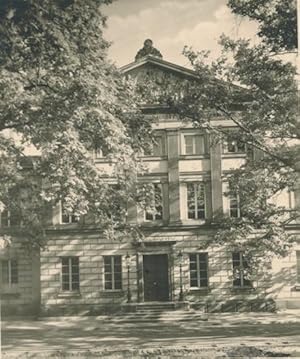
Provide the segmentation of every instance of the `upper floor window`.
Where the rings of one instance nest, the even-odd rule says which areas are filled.
[[[65,209],[63,203],[61,203],[61,223],[63,224],[78,223],[79,221],[79,217],[72,214],[69,214]]]
[[[205,187],[203,183],[187,183],[187,218],[190,219],[205,219]]]
[[[117,255],[118,256],[104,256],[104,289],[107,290],[121,290],[122,288],[122,257]]]
[[[226,141],[224,143],[224,152],[227,153],[246,153],[246,144],[241,140],[228,136]]]
[[[208,287],[208,254],[206,253],[199,253],[195,254],[190,254],[189,259],[190,281],[190,286],[200,288],[205,287],[203,288]]]
[[[18,283],[18,264],[17,260],[13,259],[8,259],[10,260],[3,260],[2,263],[2,281],[3,285],[11,286]]]
[[[203,154],[205,153],[205,149],[204,136],[202,135],[188,134],[184,134],[183,137],[183,146],[182,151],[184,155],[198,155]]]
[[[145,153],[145,155],[150,156],[155,156],[159,157],[161,156],[165,156],[167,152],[166,149],[166,140],[164,135],[158,135],[154,137],[154,142],[147,152],[146,150]]]
[[[93,153],[93,157],[96,159],[98,159],[106,157],[108,154],[109,153],[107,149],[98,147],[95,147]]]
[[[240,201],[239,194],[235,193],[230,193],[229,196],[229,213],[230,217],[238,218],[241,217]]]
[[[79,271],[79,257],[62,257],[61,260],[62,270],[61,274],[62,276],[61,280],[62,290],[65,291],[79,291],[80,286]]]
[[[163,218],[163,205],[162,190],[162,186],[160,183],[156,183],[152,185],[152,190],[150,196],[152,197],[151,204],[151,208],[145,210],[145,219],[148,220],[152,221],[157,220],[162,220]]]
[[[233,252],[232,254],[233,274],[233,286],[238,287],[250,287],[251,285],[251,281],[247,278],[248,274],[247,272],[249,268],[247,261],[244,256],[245,255],[241,252]]]

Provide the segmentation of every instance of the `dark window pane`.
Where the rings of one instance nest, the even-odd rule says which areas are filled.
[[[13,284],[17,284],[18,282],[18,264],[16,260],[11,260],[11,283]]]
[[[79,282],[73,282],[72,285],[72,290],[77,290],[75,291],[79,290]]]
[[[233,280],[233,286],[241,286],[241,279],[239,278],[237,278]]]
[[[198,284],[197,279],[192,279],[192,277],[190,283],[191,287],[198,287]]]
[[[116,281],[115,284],[115,289],[122,289],[122,282],[120,281]]]
[[[208,286],[208,282],[207,279],[200,279],[200,287],[207,287]]]
[[[110,290],[112,289],[112,282],[105,282],[105,289]]]
[[[62,285],[62,290],[68,291],[69,289],[69,283],[68,282],[64,282],[63,280]]]
[[[9,282],[9,263],[6,259],[5,261],[2,261],[2,283],[4,284],[8,284]]]

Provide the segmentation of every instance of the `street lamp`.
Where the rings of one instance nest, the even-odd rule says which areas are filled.
[[[183,254],[181,250],[180,250],[178,254],[179,261],[180,275],[180,286],[179,301],[183,301],[184,300],[183,289],[183,283],[182,268],[183,258]]]
[[[130,257],[128,251],[125,258],[126,262],[127,268],[127,303],[131,303],[131,299],[130,282]]]

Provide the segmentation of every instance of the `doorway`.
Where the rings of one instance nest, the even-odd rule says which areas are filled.
[[[169,301],[169,290],[168,267],[168,254],[160,254],[158,255],[143,255],[143,268],[144,290],[144,301]]]

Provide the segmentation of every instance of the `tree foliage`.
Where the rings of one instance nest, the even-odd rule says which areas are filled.
[[[262,38],[263,42],[276,51],[287,51],[294,50],[297,46],[297,21],[296,0],[229,0],[228,5],[234,14],[235,14],[247,17],[258,22],[259,26],[259,30],[258,35]]]
[[[40,236],[47,224],[45,220],[47,208],[63,199],[66,210],[79,217],[91,211],[101,224],[112,219],[116,201],[124,205],[120,210],[126,213],[126,203],[133,195],[130,189],[138,171],[142,170],[136,154],[151,140],[151,125],[138,111],[138,99],[130,82],[125,80],[107,58],[108,43],[103,37],[102,31],[106,21],[101,11],[101,5],[110,4],[111,0],[11,0],[0,3],[0,158],[0,199],[3,207],[17,213],[23,223],[22,229],[36,238]],[[104,177],[105,173],[98,168],[91,155],[95,147],[109,153],[110,173],[119,186],[117,193]],[[28,146],[34,147],[38,156],[33,156],[28,150]],[[31,201],[23,201],[24,192]]]
[[[223,215],[215,216],[214,222],[219,229],[207,244],[227,245],[232,249],[242,250],[252,261],[267,260],[275,254],[285,256],[293,241],[292,231],[285,230],[288,226],[296,223],[299,219],[299,211],[287,207],[282,203],[275,202],[274,198],[279,197],[285,191],[296,191],[300,159],[299,146],[300,140],[298,98],[296,79],[296,68],[291,64],[274,55],[274,51],[291,49],[295,47],[295,16],[293,3],[286,1],[271,1],[233,0],[228,2],[234,12],[258,20],[261,26],[259,34],[262,38],[262,42],[252,47],[250,40],[246,39],[233,40],[223,35],[220,40],[223,51],[221,57],[212,63],[208,61],[208,53],[204,51],[196,51],[188,47],[184,48],[184,54],[189,60],[198,78],[169,92],[161,101],[167,102],[171,108],[196,126],[210,132],[213,142],[224,142],[230,134],[231,139],[244,142],[249,150],[243,165],[238,169],[233,170],[227,176],[229,187],[228,196],[235,194],[239,195],[242,217],[233,219]],[[271,20],[273,15],[278,17],[274,24]],[[293,27],[291,32],[286,29],[285,25]],[[277,26],[276,32],[272,26]]]

